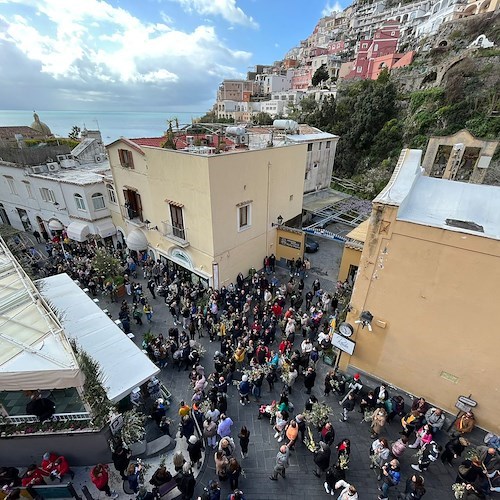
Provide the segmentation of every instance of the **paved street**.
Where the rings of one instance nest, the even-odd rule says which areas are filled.
[[[307,495],[311,499],[327,498],[322,481],[313,475],[314,465],[312,455],[301,443],[291,455],[291,465],[287,472],[287,479],[274,482],[268,478],[273,468],[279,445],[273,436],[274,432],[267,419],[258,420],[258,403],[245,406],[240,406],[235,387],[230,387],[228,414],[234,421],[233,436],[238,444],[237,435],[241,426],[245,424],[251,433],[249,457],[241,462],[247,476],[240,479],[240,487],[245,493],[247,499],[270,499],[285,500]],[[327,400],[335,412],[331,418],[336,432],[336,443],[343,438],[350,438],[352,445],[351,459],[347,479],[358,488],[362,498],[378,498],[376,474],[369,468],[369,448],[372,442],[368,423],[361,423],[361,414],[356,411],[352,413],[348,423],[339,422],[340,410],[337,397],[330,395]],[[443,466],[440,462],[433,465],[425,475],[427,492],[426,499],[452,499],[451,486],[456,475],[456,470]],[[185,399],[189,400],[192,394],[187,377],[188,372],[178,372],[169,365],[161,372],[160,377],[173,396],[170,414],[178,422],[176,411],[180,400]],[[134,341],[140,346],[144,333],[150,329],[154,333],[166,332],[173,322],[161,298],[151,301],[155,311],[152,324],[133,325]],[[215,475],[213,453],[209,452],[202,469],[197,479],[197,494]],[[307,396],[304,392],[302,377],[298,377],[291,398],[295,406],[295,414],[303,410]],[[398,490],[391,491],[391,498],[397,498],[396,491],[403,491],[404,482],[413,472],[410,466],[415,450],[408,450],[402,460],[403,481]],[[207,350],[203,363],[208,372],[213,369],[212,356],[219,347],[219,342],[209,343],[206,337],[200,340]],[[323,401],[323,378],[329,367],[319,360],[317,383],[312,392]],[[397,419],[388,426],[382,435],[393,441],[399,438],[400,425]],[[266,382],[263,387],[262,402],[270,402],[278,397],[282,385],[279,381],[274,392],[270,394]],[[103,298],[100,305],[109,309],[116,319],[118,306]],[[280,279],[287,280],[286,270],[278,269]],[[306,280],[306,288],[314,280],[315,274],[311,273]],[[223,482],[223,493],[229,494],[229,485]],[[365,384],[374,387],[378,384],[364,378]],[[314,253],[311,257],[313,268],[317,266]],[[444,434],[438,438],[442,444],[447,441]],[[236,455],[239,459],[239,447]]]

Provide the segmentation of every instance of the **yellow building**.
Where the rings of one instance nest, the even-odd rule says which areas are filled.
[[[500,427],[500,388],[498,362],[500,347],[499,327],[496,318],[500,277],[500,188],[435,178],[423,175],[421,167],[422,152],[418,150],[404,150],[388,185],[375,199],[351,301],[352,308],[346,320],[354,327],[353,340],[357,343],[352,356],[343,356],[342,368],[349,365],[390,383],[412,394],[419,395],[451,412],[456,413],[455,403],[459,396],[469,396],[478,403],[475,413],[480,426],[498,434]],[[370,326],[359,323],[363,311],[373,315]]]
[[[348,281],[350,283],[354,282],[358,269],[365,240],[369,225],[369,220],[366,220],[346,235],[346,240],[339,270],[338,280],[342,282]]]
[[[305,144],[217,154],[211,154],[209,148],[190,148],[190,152],[140,145],[126,139],[120,139],[107,146],[120,211],[113,214],[115,224],[132,250],[148,250],[156,259],[160,259],[177,272],[185,272],[192,279],[217,288],[234,281],[239,271],[246,275],[250,267],[261,268],[264,256],[276,253],[276,224],[279,216],[286,222],[301,215],[307,148]]]

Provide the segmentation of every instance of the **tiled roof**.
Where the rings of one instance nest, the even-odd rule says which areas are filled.
[[[162,137],[139,138],[133,138],[129,140],[133,142],[140,146],[162,147],[163,143],[167,140],[166,139],[163,135]]]

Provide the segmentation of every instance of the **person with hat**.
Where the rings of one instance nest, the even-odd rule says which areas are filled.
[[[240,397],[240,404],[244,406],[245,404],[250,403],[250,397],[249,399],[250,389],[250,384],[248,380],[248,375],[244,374],[241,381],[238,386],[238,390]]]
[[[187,449],[190,459],[192,465],[196,464],[198,469],[201,467],[202,459],[202,452],[203,444],[201,440],[199,440],[194,434],[189,437]]]

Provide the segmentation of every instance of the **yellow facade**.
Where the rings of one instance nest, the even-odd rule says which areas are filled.
[[[429,224],[400,220],[405,198],[392,202],[386,190],[386,196],[375,201],[351,301],[352,308],[346,320],[355,327],[356,348],[352,356],[343,356],[343,368],[349,365],[390,383],[412,394],[421,396],[452,413],[456,413],[455,403],[459,395],[470,396],[479,403],[475,411],[479,426],[498,433],[500,429],[500,384],[498,375],[499,329],[495,317],[500,279],[500,238],[473,231],[454,228],[433,227]],[[373,315],[372,332],[356,323],[362,311],[368,311]],[[429,178],[431,182],[459,184],[477,189],[485,189],[485,199],[500,189],[487,186],[474,186]]]
[[[354,280],[358,269],[364,242],[365,241],[370,221],[366,220],[346,235],[347,240],[345,244],[339,270],[338,279],[341,282]]]
[[[122,210],[120,214],[114,213],[115,224],[124,230],[127,236],[134,230],[139,230],[146,236],[149,249],[174,261],[203,278],[208,279],[214,287],[234,282],[239,271],[246,275],[250,267],[261,268],[264,256],[276,252],[276,228],[272,225],[280,214],[286,222],[301,213],[307,146],[302,145],[244,151],[217,155],[205,155],[145,146],[137,146],[129,141],[120,140],[107,147],[116,190]],[[125,201],[124,189],[134,189],[139,193],[142,206],[142,219],[150,222],[147,226],[136,219],[130,221],[124,208]],[[169,206],[173,203],[181,208],[184,228],[182,242],[172,238],[172,218]],[[121,167],[118,149],[132,151],[134,169]],[[248,205],[248,225],[242,229],[239,225],[240,207]]]

